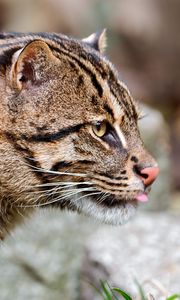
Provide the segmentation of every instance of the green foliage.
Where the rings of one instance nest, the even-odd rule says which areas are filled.
[[[112,290],[108,284],[107,282],[103,282],[103,280],[101,283],[101,287],[103,295],[103,300],[110,300],[114,299],[114,294],[113,296]]]
[[[124,299],[128,300],[132,300],[132,298],[127,294],[125,292],[118,288],[113,288],[114,292],[115,291],[122,296],[123,296]]]
[[[166,299],[167,300],[173,300],[180,299],[180,294],[175,294],[171,296]]]
[[[102,300],[123,300],[121,299],[129,300],[133,300],[133,298],[124,291],[117,287],[110,287],[110,286],[107,281],[101,281],[101,290],[99,290],[96,288],[95,288],[98,293],[102,296]],[[135,281],[138,288],[139,294],[141,298],[139,299],[143,300],[147,300],[147,299],[141,286],[136,279]],[[171,296],[167,298],[165,299],[167,300],[176,300],[180,299],[180,294],[175,294]],[[117,294],[121,296],[120,298],[117,296],[116,296]]]
[[[98,289],[98,292],[102,297],[103,300],[118,300],[122,299],[129,300],[133,300],[129,295],[119,288],[114,287],[110,287],[107,281],[101,281],[101,288],[100,292]],[[119,298],[115,295],[118,294],[122,297],[120,298]]]

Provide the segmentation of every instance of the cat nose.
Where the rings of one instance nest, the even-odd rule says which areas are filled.
[[[151,166],[153,167],[139,168],[136,167],[136,172],[141,178],[141,179],[146,187],[150,185],[154,182],[157,177],[159,173],[159,167],[157,166]]]

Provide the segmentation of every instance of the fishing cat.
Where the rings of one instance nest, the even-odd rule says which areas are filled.
[[[37,207],[47,207],[51,206],[75,211],[95,217],[103,222],[115,224],[123,224],[135,213],[138,202],[147,201],[147,194],[150,186],[157,176],[159,170],[156,162],[145,149],[141,140],[138,128],[138,122],[139,114],[136,105],[127,88],[119,79],[118,73],[114,67],[103,54],[106,38],[104,31],[82,40],[74,39],[61,34],[51,33],[0,33],[0,40],[0,235],[1,239],[22,219],[22,215],[29,215]]]

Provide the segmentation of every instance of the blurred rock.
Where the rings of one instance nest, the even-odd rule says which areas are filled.
[[[143,140],[146,146],[150,153],[154,156],[157,161],[160,168],[160,173],[157,180],[153,183],[151,192],[150,193],[150,201],[145,205],[145,209],[150,209],[155,211],[167,209],[170,205],[171,197],[171,167],[170,160],[169,137],[169,130],[167,125],[164,119],[162,114],[158,111],[147,106],[142,105],[144,106],[140,106],[142,113],[143,118],[139,122],[140,129]]]
[[[144,213],[138,215],[133,221],[124,226],[118,228],[106,227],[101,229],[91,236],[86,246],[86,254],[82,270],[82,276],[81,295],[80,299],[85,300],[101,300],[96,291],[92,286],[100,287],[100,280],[107,280],[111,286],[116,286],[127,292],[135,298],[139,292],[135,283],[135,278],[143,287],[145,293],[150,293],[154,295],[156,300],[165,299],[166,296],[180,292],[179,277],[180,279],[180,241],[179,237],[180,231],[180,221],[179,217],[162,213]]]
[[[98,225],[93,220],[73,214],[57,211],[51,211],[41,211],[34,216],[21,227],[17,229],[11,236],[7,238],[1,246],[0,253],[0,300],[79,300],[79,272],[82,264],[84,245],[88,235],[98,229]]]

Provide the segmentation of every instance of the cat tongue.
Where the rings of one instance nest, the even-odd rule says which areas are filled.
[[[139,194],[134,198],[138,201],[141,202],[147,202],[148,200],[147,194],[143,193]]]

